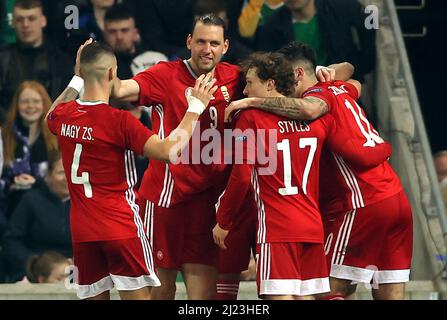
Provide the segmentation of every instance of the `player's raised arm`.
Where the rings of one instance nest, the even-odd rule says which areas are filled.
[[[78,96],[79,92],[84,88],[84,82],[80,75],[80,59],[81,53],[84,47],[92,43],[94,39],[90,38],[82,44],[79,48],[77,52],[75,70],[75,74],[70,82],[63,92],[56,98],[45,117],[45,121],[49,114],[53,111],[55,107],[62,103],[74,100]]]
[[[354,66],[347,62],[340,63],[327,66],[329,67],[317,66],[316,71],[316,75],[317,79],[321,82],[325,82],[337,80],[347,81],[351,78],[355,70]]]
[[[146,143],[144,147],[144,153],[148,158],[155,159],[167,162],[175,162],[180,155],[182,150],[187,146],[197,123],[198,118],[205,109],[217,88],[214,84],[216,80],[212,79],[212,75],[210,74],[200,76],[197,80],[191,94],[188,98],[188,108],[184,117],[176,129],[173,130],[168,137],[162,140],[156,135],[151,136]]]
[[[112,91],[112,97],[119,100],[123,101],[134,102],[138,100],[140,92],[140,88],[138,84],[135,80],[131,79],[125,80],[121,80],[117,77],[114,81],[114,85]]]
[[[233,112],[237,110],[244,109],[252,107],[261,109],[278,115],[287,117],[296,120],[313,120],[323,115],[328,112],[328,105],[324,100],[314,97],[296,98],[282,97],[258,98],[252,97],[254,98],[247,98],[232,102],[225,111],[225,121],[229,120]]]

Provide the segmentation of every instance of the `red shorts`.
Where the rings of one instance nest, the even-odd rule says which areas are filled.
[[[233,222],[234,228],[232,228],[225,240],[226,250],[222,249],[219,249],[219,255],[218,272],[222,274],[239,273],[248,269],[251,255],[251,251],[255,252],[256,248],[256,232],[257,210],[257,205],[253,198],[252,202],[248,200],[238,215],[238,219]]]
[[[218,248],[213,239],[212,230],[216,223],[215,208],[216,197],[215,192],[204,192],[194,196],[193,198],[168,208],[160,207],[149,201],[145,201],[145,205],[140,206],[145,208],[144,226],[149,235],[148,237],[153,245],[155,265],[157,268],[174,269],[180,269],[181,266],[186,263],[210,265],[215,267],[217,266]]]
[[[146,237],[139,238],[135,238],[106,241],[73,243],[73,248],[74,264],[76,267],[75,281],[78,285],[77,295],[81,299],[92,297],[109,290],[115,286],[117,290],[136,290],[146,286],[160,286],[160,282],[154,271],[151,248],[149,243]]]
[[[404,192],[401,192],[380,202],[341,214],[323,217],[326,243],[325,250],[331,277],[366,283],[400,283],[408,281],[411,264],[413,241],[413,230],[411,206]]]
[[[293,295],[302,296],[322,293],[330,291],[329,280],[329,276],[325,258],[323,244],[317,243],[265,243],[257,245],[257,277],[258,295]]]

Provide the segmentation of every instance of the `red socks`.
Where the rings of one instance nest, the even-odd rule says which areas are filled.
[[[217,292],[216,296],[216,300],[237,300],[237,296],[239,288],[239,280],[218,280],[216,284]]]

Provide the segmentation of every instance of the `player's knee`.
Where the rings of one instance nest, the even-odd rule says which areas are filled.
[[[346,297],[356,292],[356,285],[352,285],[349,281],[337,279],[331,279],[330,285],[331,289],[330,295],[334,295]]]
[[[171,283],[165,282],[160,287],[156,287],[152,288],[151,293],[151,299],[156,300],[172,300],[175,298],[176,290],[176,285],[175,283]]]

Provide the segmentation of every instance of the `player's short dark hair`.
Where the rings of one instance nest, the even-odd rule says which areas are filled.
[[[294,72],[289,63],[281,53],[273,53],[255,52],[250,55],[240,63],[242,73],[245,77],[249,69],[255,68],[257,76],[264,82],[270,79],[275,80],[275,87],[278,92],[286,96],[290,96],[294,92],[296,83]]]
[[[193,9],[194,15],[202,16],[210,13],[217,14],[223,11],[227,12],[227,6],[224,0],[212,0],[214,1],[206,0],[197,0],[195,4]]]
[[[124,20],[131,19],[135,19],[134,15],[130,8],[127,5],[123,4],[115,4],[107,10],[104,18],[105,22],[121,21]]]
[[[101,56],[105,55],[114,56],[114,54],[111,48],[107,44],[98,42],[92,42],[92,43],[84,47],[81,54],[80,59],[81,65],[84,64],[91,64],[101,58]]]
[[[224,32],[224,39],[227,39],[227,32],[224,20],[217,16],[217,15],[213,13],[209,13],[200,16],[194,19],[193,26],[192,25],[191,35],[193,35],[193,33],[198,22],[200,22],[205,25],[209,25],[218,26],[222,27]]]
[[[288,61],[292,64],[297,64],[302,63],[307,64],[302,67],[308,67],[308,72],[314,72],[316,65],[316,54],[314,50],[310,46],[306,44],[293,41],[281,48],[276,52],[283,54]]]
[[[80,58],[81,74],[85,81],[95,79],[99,79],[103,77],[105,70],[105,66],[103,62],[106,61],[107,57],[114,59],[116,59],[114,54],[111,48],[107,44],[98,42],[93,42],[83,48]]]
[[[29,9],[40,8],[41,8],[42,12],[44,12],[43,4],[42,4],[41,0],[16,0],[16,1],[13,8]]]

